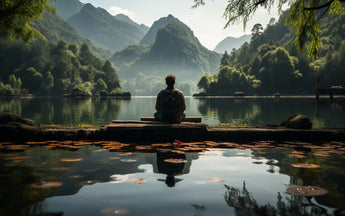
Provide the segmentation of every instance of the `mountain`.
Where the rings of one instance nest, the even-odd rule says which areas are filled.
[[[58,0],[55,2],[51,2],[50,4],[55,7],[58,11],[58,13],[57,14],[64,19],[68,19],[70,17],[74,14],[79,12],[83,6],[84,4],[82,3],[78,0]]]
[[[244,35],[238,38],[232,37],[228,37],[223,40],[215,47],[214,51],[219,53],[223,53],[226,51],[229,53],[231,53],[232,49],[239,49],[243,43],[248,42],[251,40],[251,35]]]
[[[140,29],[143,33],[144,34],[148,33],[149,27],[143,24],[140,24],[140,25],[132,20],[127,16],[123,14],[118,14],[115,16],[113,16],[117,19],[131,24],[135,26]]]
[[[144,37],[140,42],[140,44],[148,45],[153,44],[156,38],[157,33],[159,29],[163,28],[173,21],[177,20],[179,20],[170,14],[166,17],[160,18],[159,20],[155,21],[149,30]]]
[[[164,27],[158,30],[155,41],[151,47],[141,46],[129,47],[113,55],[112,60],[115,65],[119,66],[118,61],[125,53],[128,57],[128,62],[120,65],[119,76],[124,79],[129,79],[136,76],[139,72],[148,75],[165,76],[170,73],[174,74],[182,80],[197,80],[205,73],[212,73],[219,70],[220,55],[203,47],[190,28],[174,17],[176,19]]]
[[[85,38],[72,26],[66,21],[61,18],[57,15],[46,11],[43,14],[43,18],[35,20],[35,28],[45,36],[48,42],[57,44],[61,40],[65,41],[69,44],[74,43],[80,46],[83,44],[87,44],[91,49],[96,56],[105,59],[109,59],[113,53],[109,50],[103,48],[94,44],[90,40]]]
[[[68,19],[68,22],[78,30],[83,36],[91,39],[105,47],[115,51],[121,50],[129,45],[138,43],[143,36],[143,34],[141,30],[133,25],[123,21],[117,19],[111,15],[105,10],[101,8],[96,8],[89,3],[84,5],[80,12],[77,13]]]

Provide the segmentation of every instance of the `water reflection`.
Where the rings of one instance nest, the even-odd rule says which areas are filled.
[[[73,125],[85,124],[92,125],[103,125],[104,123],[117,118],[120,111],[122,102],[126,100],[122,99],[102,99],[98,98],[82,99],[56,98],[34,98],[30,99],[15,99],[1,100],[0,112],[14,112],[23,117],[32,119],[38,123],[43,125],[50,124]]]
[[[174,187],[177,182],[182,181],[182,179],[176,178],[175,177],[175,176],[183,174],[187,174],[184,172],[185,164],[186,162],[187,164],[186,156],[185,154],[179,153],[160,151],[156,153],[157,160],[157,164],[158,172],[162,173],[167,175],[165,181],[166,185],[169,187]],[[158,180],[162,181],[162,178]]]
[[[53,150],[47,147],[33,147],[22,152],[0,155],[0,180],[1,184],[0,197],[3,201],[0,206],[1,215],[50,215],[46,212],[68,215],[117,215],[113,212],[125,212],[132,215],[164,215],[224,215],[232,211],[237,215],[344,215],[345,201],[344,192],[345,166],[343,154],[333,154],[328,157],[313,155],[315,146],[303,147],[292,146],[282,149],[275,148],[259,149],[227,149],[211,151],[200,153],[182,153],[175,150],[166,151],[159,149],[155,153],[132,152],[111,152],[96,146],[84,145],[77,151],[68,151],[60,149]],[[290,185],[313,185],[325,188],[329,191],[328,195],[310,198],[286,194],[286,188]],[[34,188],[29,185],[41,182],[62,182],[61,186],[54,188]],[[296,163],[311,163],[320,165],[319,169],[307,169],[292,167]],[[305,154],[303,158],[289,157],[294,153]]]
[[[324,215],[345,215],[345,209],[339,210],[320,205],[317,201],[315,197],[306,197],[294,195],[285,198],[285,201],[279,191],[277,195],[277,200],[275,205],[268,203],[263,205],[258,203],[247,189],[244,181],[242,189],[236,188],[229,185],[224,185],[226,189],[224,196],[226,203],[231,207],[235,209],[236,215],[241,216],[245,216],[249,215],[258,216],[293,215],[317,215],[315,216]]]
[[[332,101],[326,100],[320,100],[318,105],[314,98],[282,98],[278,99],[268,98],[196,98],[186,97],[186,104],[187,107],[186,112],[188,116],[201,116],[203,122],[212,125],[220,123],[243,126],[244,125],[256,125],[279,124],[293,114],[299,113],[307,115],[313,121],[313,128],[334,127],[345,127],[345,100],[342,98],[337,98]],[[0,99],[0,112],[14,112],[26,118],[30,118],[42,124],[60,124],[67,125],[90,124],[103,125],[107,123],[111,120],[121,119],[122,120],[138,120],[144,116],[153,116],[156,97],[134,97],[130,100],[118,99],[102,99],[98,98],[86,99],[48,98],[14,99]]]
[[[345,102],[343,99],[335,100],[331,102],[327,101],[322,101],[318,106],[314,98],[285,98],[281,99],[265,98],[244,98],[240,99],[232,98],[201,98],[198,107],[199,112],[206,118],[215,118],[219,120],[219,123],[235,125],[256,125],[279,124],[290,116],[290,115],[298,113],[307,115],[313,122],[313,128],[334,127],[345,127],[344,123],[341,119],[345,119]]]

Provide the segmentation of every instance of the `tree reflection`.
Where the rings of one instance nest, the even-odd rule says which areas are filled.
[[[51,124],[72,125],[86,124],[93,125],[103,125],[107,123],[111,120],[117,119],[124,99],[116,99],[112,98],[106,99],[99,99],[91,98],[87,99],[53,98],[46,98],[20,99],[19,98],[7,100],[1,99],[0,112],[13,112],[25,118],[29,118],[43,125]]]
[[[43,191],[29,187],[27,186],[39,180],[37,175],[34,174],[32,167],[21,165],[8,166],[4,160],[0,160],[0,185],[1,183],[0,192],[0,215],[39,215],[40,212],[42,212],[42,202],[45,198],[54,193],[54,189],[47,189]]]
[[[337,210],[326,207],[318,204],[316,200],[312,197],[308,197],[298,196],[294,195],[288,196],[284,200],[281,194],[278,191],[276,206],[270,204],[260,205],[253,197],[246,187],[245,183],[244,181],[242,189],[236,188],[229,185],[224,185],[226,189],[224,196],[226,202],[230,207],[234,208],[236,215],[241,216],[253,215],[254,216],[271,216],[282,215],[286,216],[299,215],[307,216],[312,215],[345,215],[345,210]]]
[[[209,98],[205,99],[199,99],[202,101],[198,107],[199,112],[204,116],[216,115],[220,123],[236,125],[250,124],[254,124],[253,120],[257,119],[261,112],[260,107],[252,100],[248,101],[244,99],[240,99],[218,98]]]

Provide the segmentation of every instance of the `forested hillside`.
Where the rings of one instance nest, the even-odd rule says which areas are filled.
[[[69,92],[74,88],[78,87],[87,92],[92,93],[96,93],[105,90],[109,92],[114,91],[118,91],[122,88],[116,73],[109,61],[105,62],[94,56],[89,49],[88,45],[84,44],[80,47],[75,44],[68,44],[62,41],[55,45],[41,41],[37,41],[26,47],[22,42],[7,40],[9,39],[0,39],[0,94],[5,95],[12,95],[19,94],[22,89],[27,89],[31,93],[40,94],[59,95]]]
[[[70,43],[74,43],[80,46],[83,44],[87,44],[92,51],[94,55],[103,59],[109,59],[113,54],[113,52],[98,45],[96,45],[90,40],[85,38],[72,26],[67,22],[58,16],[58,15],[47,12],[44,12],[42,19],[35,20],[35,28],[41,32],[46,38],[50,43],[57,43],[61,40],[65,40],[68,44]]]
[[[224,54],[221,62],[219,72],[213,75],[204,75],[199,81],[198,86],[208,95],[232,95],[236,91],[243,91],[249,94],[271,95],[277,92],[284,94],[312,94],[315,92],[316,78],[320,78],[321,87],[329,87],[332,85],[345,85],[345,74],[343,70],[345,59],[345,16],[344,12],[336,16],[326,16],[320,20],[322,33],[320,34],[321,42],[321,46],[319,52],[319,58],[315,61],[307,56],[307,53],[301,53],[297,51],[297,47],[292,43],[296,34],[284,24],[289,11],[285,11],[282,15],[280,19],[277,23],[266,26],[265,31],[261,32],[259,27],[253,34],[251,42],[243,45],[237,50]]]
[[[93,40],[97,43],[105,47],[114,51],[118,51],[132,44],[137,44],[142,38],[144,34],[140,29],[133,25],[127,22],[116,19],[115,17],[111,15],[104,9],[100,8],[96,8],[92,5],[88,3],[77,13],[70,17],[67,21],[85,37]]]
[[[169,17],[175,19],[157,32],[156,39],[152,45],[136,45],[130,46],[123,50],[114,54],[111,60],[113,64],[119,67],[119,76],[123,83],[125,88],[134,94],[145,95],[156,95],[159,90],[164,87],[164,78],[167,74],[171,73],[175,74],[178,80],[178,84],[184,85],[184,88],[180,87],[187,95],[191,95],[192,82],[197,80],[205,73],[211,73],[217,70],[220,57],[217,53],[208,50],[202,46],[189,27],[170,15]]]

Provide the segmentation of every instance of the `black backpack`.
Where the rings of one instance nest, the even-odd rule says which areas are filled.
[[[178,112],[178,95],[177,91],[173,91],[168,93],[167,92],[164,96],[163,103],[161,110],[163,120],[168,121],[176,121]]]

